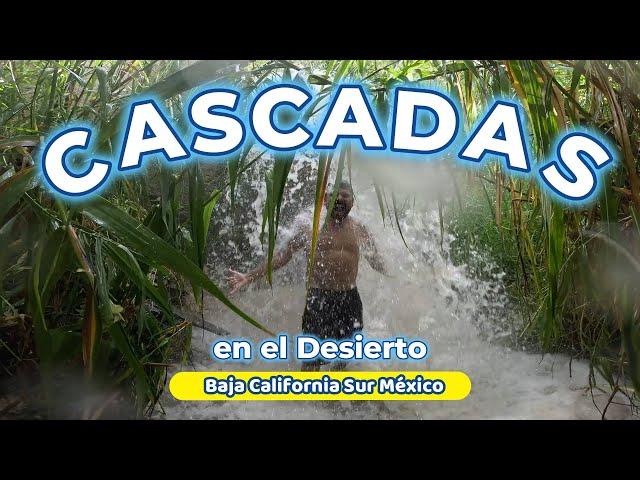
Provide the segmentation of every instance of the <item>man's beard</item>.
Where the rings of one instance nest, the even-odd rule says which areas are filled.
[[[337,220],[341,220],[347,217],[348,213],[349,213],[350,209],[346,208],[348,207],[342,203],[338,202],[336,202],[331,213],[331,217]]]

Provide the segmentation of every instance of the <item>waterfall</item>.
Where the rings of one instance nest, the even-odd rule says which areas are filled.
[[[323,402],[302,401],[250,402],[178,402],[167,391],[161,401],[166,413],[157,415],[163,418],[199,419],[218,418],[266,419],[381,418],[401,419],[464,418],[518,419],[543,418],[600,418],[594,403],[603,408],[609,396],[594,390],[594,399],[588,385],[589,368],[587,361],[571,360],[569,356],[531,353],[518,343],[516,334],[523,321],[509,300],[502,284],[502,273],[488,263],[486,275],[481,279],[471,274],[465,265],[453,265],[450,256],[450,246],[455,237],[441,228],[436,200],[452,196],[452,171],[450,162],[411,162],[380,158],[354,158],[352,182],[355,194],[355,203],[351,215],[368,227],[393,277],[383,277],[361,259],[358,278],[358,287],[364,307],[364,334],[368,337],[418,337],[429,341],[431,357],[421,362],[366,362],[350,364],[349,368],[355,370],[461,370],[471,378],[472,391],[464,401],[399,401],[350,403],[341,401]],[[264,196],[263,174],[273,160],[265,158],[246,173],[238,191],[236,212],[230,216],[225,205],[213,216],[216,223],[210,256],[209,274],[222,283],[226,267],[246,271],[264,260],[265,253],[259,240]],[[293,336],[299,333],[305,297],[305,255],[300,252],[288,265],[274,273],[274,283],[271,289],[263,282],[252,285],[234,297],[238,305],[276,333],[283,332]],[[301,221],[310,224],[317,158],[300,154],[294,162],[287,186],[277,247],[282,247]],[[171,370],[170,375],[181,370],[214,371],[247,370],[298,370],[296,362],[278,363],[254,361],[250,364],[215,363],[210,356],[210,344],[220,336],[193,328],[191,363]],[[258,341],[267,336],[239,318],[214,299],[205,300],[205,320],[228,331],[233,338],[243,337]],[[381,177],[405,207],[399,214],[400,228],[409,248],[405,247],[394,221],[383,223],[372,179]],[[606,418],[627,418],[631,411],[622,405],[610,405]]]

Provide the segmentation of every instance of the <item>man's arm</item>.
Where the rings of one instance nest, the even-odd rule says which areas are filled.
[[[286,265],[291,259],[294,253],[302,248],[305,244],[307,236],[306,231],[301,227],[288,242],[285,248],[275,254],[272,263],[272,270],[274,271]],[[233,294],[246,285],[260,278],[266,273],[267,267],[267,260],[258,267],[245,274],[228,268],[227,280],[231,287],[229,294]]]
[[[384,261],[377,248],[377,246],[373,238],[364,225],[358,223],[358,231],[360,240],[364,255],[367,261],[372,268],[383,275],[391,277],[386,266]]]

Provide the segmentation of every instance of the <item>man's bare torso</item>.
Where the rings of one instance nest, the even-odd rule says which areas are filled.
[[[312,281],[312,287],[330,290],[349,290],[355,287],[358,272],[359,256],[359,246],[358,225],[351,218],[347,218],[340,224],[330,223],[320,232],[314,262]]]
[[[330,222],[320,231],[315,255],[311,286],[318,289],[345,291],[355,287],[359,264],[360,246],[362,239],[362,226],[351,218],[347,218],[339,223]],[[305,229],[304,234],[300,236],[300,241],[304,242],[307,254],[311,243],[311,229]]]

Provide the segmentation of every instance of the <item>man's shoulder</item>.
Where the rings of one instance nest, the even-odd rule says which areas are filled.
[[[298,238],[305,238],[311,235],[312,230],[310,226],[306,224],[302,223],[300,223],[295,227],[293,235]]]
[[[365,235],[369,232],[368,231],[364,223],[361,221],[351,218],[350,217],[350,222],[352,226],[352,227],[357,233]]]

